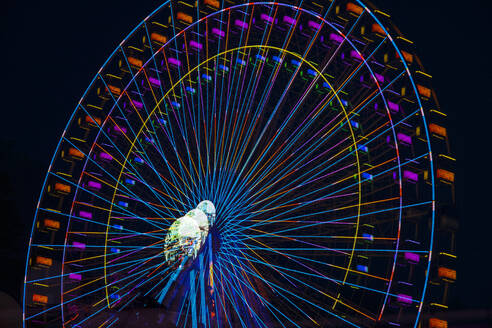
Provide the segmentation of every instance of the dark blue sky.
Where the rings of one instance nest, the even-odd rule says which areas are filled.
[[[11,268],[0,288],[18,298],[23,277],[25,253],[36,201],[53,152],[69,117],[80,97],[104,61],[129,31],[161,2],[148,0],[130,1],[103,0],[69,1],[50,0],[46,1],[10,1],[2,4],[1,16],[2,60],[0,135],[1,156],[0,167],[0,198],[2,209],[0,241],[0,254]],[[489,209],[491,189],[491,146],[492,78],[490,63],[491,20],[492,6],[489,1],[387,0],[374,0],[375,5],[391,15],[394,22],[406,37],[416,43],[417,50],[429,74],[434,75],[433,83],[443,110],[449,114],[449,128],[453,152],[458,159],[457,184],[458,209],[461,227],[458,240],[458,255],[459,259],[457,293],[453,303],[456,308],[492,307],[491,259],[492,216]]]

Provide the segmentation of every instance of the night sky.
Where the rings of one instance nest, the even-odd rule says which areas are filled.
[[[36,202],[53,153],[63,130],[77,102],[102,64],[123,38],[161,2],[148,0],[130,1],[101,0],[69,1],[49,0],[45,1],[9,1],[1,6],[1,71],[0,186],[1,225],[0,232],[0,250],[3,279],[0,288],[20,301],[20,291],[24,273],[25,255]],[[490,47],[492,27],[492,5],[490,1],[390,0],[373,0],[377,7],[391,15],[393,21],[407,38],[415,42],[417,51],[428,73],[433,76],[433,86],[436,91],[443,111],[449,114],[448,128],[453,153],[458,160],[457,179],[457,196],[460,225],[458,240],[458,279],[455,296],[451,301],[453,309],[492,308],[492,246],[491,183],[492,163],[491,148],[492,77],[490,63]]]

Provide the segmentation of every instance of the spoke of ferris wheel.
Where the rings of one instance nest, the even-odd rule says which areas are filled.
[[[284,40],[283,48],[285,48],[288,43],[289,43],[295,29],[294,25],[288,28],[290,29],[289,30],[287,34],[286,32],[286,36]],[[250,78],[247,89],[250,89],[252,78],[251,76]],[[296,19],[300,13],[301,12],[296,12]],[[249,103],[252,104],[250,100],[254,97],[249,97]],[[258,74],[257,79],[259,79],[260,78]],[[219,196],[219,198],[222,198],[222,196]],[[242,108],[243,108],[243,106],[239,107]],[[254,90],[256,91],[256,87]],[[247,97],[244,98],[247,99]],[[263,38],[262,39],[263,41]]]
[[[136,87],[145,111],[149,118],[149,113],[146,102],[143,98],[140,88],[136,80],[131,67],[128,61],[126,54],[120,45],[120,50],[124,57],[132,76],[133,85]],[[171,174],[171,178],[173,179],[174,183],[177,183],[173,174],[169,168],[169,164],[167,163],[166,159],[163,155],[162,148],[159,141],[157,137],[151,144],[158,149],[158,152],[161,156],[168,166],[168,169]],[[131,102],[132,106],[136,113],[139,117],[143,125],[148,129],[149,125],[152,129],[154,133],[156,133],[155,128],[153,124],[151,119],[147,120],[151,122],[150,124],[146,124],[140,115],[134,104],[127,91],[124,92]],[[153,94],[153,89],[145,72],[145,70],[143,70],[144,75],[147,81]],[[147,157],[146,159],[151,162],[142,146],[139,141],[140,148],[143,154]],[[159,175],[156,170],[154,170],[158,177],[160,179]],[[161,182],[166,190],[167,189],[165,184]],[[157,75],[160,80],[160,77],[158,73]],[[123,114],[124,117],[126,121],[126,116]],[[119,106],[115,101],[115,104],[119,107]],[[129,140],[130,144],[132,142]],[[132,128],[132,132],[134,133]],[[134,138],[138,139],[137,137]],[[176,204],[173,205],[176,206]]]
[[[320,103],[324,103],[325,105],[322,109],[317,111],[316,115],[306,124],[304,124],[307,118],[301,123],[289,137],[293,141],[289,141],[285,147],[282,145],[284,149],[278,156],[270,158],[267,162],[267,164],[270,160],[274,160],[264,171],[269,172],[272,166],[276,164],[281,157],[285,154],[287,150],[291,148],[294,144],[311,125],[315,121],[314,119],[321,114],[322,111],[331,101],[355,75],[359,71],[362,66],[362,62],[355,70],[351,72],[349,76],[343,84],[339,87],[337,91],[334,91],[328,100],[323,99]],[[376,48],[370,55],[365,58],[365,62],[366,61],[373,56],[373,55],[386,40],[386,37]],[[292,137],[302,125],[303,127],[300,133],[292,139]],[[391,81],[384,89],[379,91],[377,95],[381,94],[386,88],[395,81]],[[367,104],[366,104],[355,113],[359,113]],[[366,103],[370,103],[375,97],[373,97]],[[345,118],[342,118],[343,124],[345,124]],[[331,126],[338,126],[336,123]],[[318,131],[316,135],[320,133],[322,131]],[[309,88],[309,90],[312,86],[312,83]],[[315,112],[316,108],[312,111]],[[339,128],[335,129],[339,131]],[[341,113],[337,115],[338,117]]]
[[[108,308],[108,306],[114,305],[115,303],[119,301],[119,299],[117,299],[107,304],[103,304],[100,309],[92,313],[91,315],[76,323],[76,326],[80,326],[83,323],[102,311]],[[141,274],[141,275],[135,278],[129,282],[124,286],[119,288],[118,291],[119,292],[125,288],[129,285],[140,279],[141,277],[145,275],[146,272],[152,268],[153,267],[151,267],[144,270],[139,271],[134,274],[133,274],[122,279],[119,280],[121,281],[125,280],[129,277],[132,277],[136,275]],[[121,298],[122,298],[129,294],[134,289],[131,289],[125,293]],[[65,304],[73,300],[69,300],[68,302],[64,302]],[[114,282],[109,284],[110,285],[114,284]],[[105,298],[104,298],[100,301],[104,301]],[[95,305],[99,303],[101,302],[96,302]],[[103,286],[102,288],[106,287],[107,286]]]
[[[226,314],[227,308],[225,302],[226,304],[226,301],[224,297],[225,295],[230,300],[229,304],[231,304],[235,312],[236,312],[242,326],[246,327],[241,315],[239,311],[237,310],[235,302],[230,298],[229,293],[228,293],[225,285],[223,284],[223,280],[226,279],[222,273],[222,271],[218,271],[220,272],[220,277],[214,272],[213,274],[216,276],[213,281],[217,281],[218,288],[219,283],[221,287],[220,290],[222,293],[222,297],[224,298],[218,297],[218,298],[224,312]],[[229,324],[232,328],[231,322],[229,320],[228,316],[226,315],[226,318],[229,323]],[[218,264],[214,265],[218,268],[220,268]]]
[[[299,156],[300,158],[289,163],[288,166],[283,169],[283,171],[291,171],[290,167],[299,163],[312,153],[315,149],[310,151],[308,151],[310,152],[303,157]],[[271,174],[271,166],[275,164],[279,161],[288,149],[287,147],[282,153],[277,156],[278,159],[274,160],[270,166],[263,171],[265,171],[269,173],[267,175]],[[335,134],[339,128],[338,128],[334,130],[336,131],[331,132],[330,136],[329,135],[326,139],[324,137],[322,142],[326,141],[329,137]],[[278,181],[278,173],[277,175],[273,177],[270,181]],[[339,123],[342,128],[346,123],[347,122],[339,122]],[[258,182],[255,185],[263,180],[266,174],[262,174],[263,178]],[[310,148],[314,147],[317,143],[313,144]],[[349,149],[352,146],[348,146],[345,150]],[[364,108],[367,104],[361,108],[358,112]],[[309,150],[308,148],[308,150],[304,150],[301,154]],[[297,141],[298,137],[296,139],[291,142],[293,142]],[[302,146],[295,151],[296,152],[298,151],[297,150],[302,148]],[[336,126],[338,125],[333,125]],[[320,156],[319,154],[318,157]]]
[[[342,270],[347,270],[347,268],[329,263],[325,261],[320,261],[294,254],[290,253],[288,254],[284,254],[286,256],[299,259],[305,261],[314,263],[317,265],[321,265]],[[235,248],[231,246],[227,246],[226,248],[237,251],[239,251],[245,256],[245,260],[260,263],[266,266],[270,266],[275,269],[279,267],[279,266],[266,262],[262,259],[254,258],[248,255],[240,249]],[[351,269],[349,269],[352,273],[361,275],[385,281],[389,281],[389,279],[373,275],[363,272]],[[280,268],[291,271],[303,274],[304,275],[316,277],[320,278],[322,276],[318,274],[309,273],[305,271],[301,271],[285,267],[286,266],[280,266]],[[342,281],[333,278],[329,278],[323,277],[331,282],[338,284],[342,284]],[[252,251],[252,247],[247,247],[248,250]],[[386,294],[386,292],[378,291],[383,294]],[[237,257],[240,258],[239,254]],[[282,254],[280,251],[279,254]],[[257,253],[253,251],[253,253]]]
[[[290,200],[290,201],[280,204],[274,208],[279,208],[288,204],[293,204],[294,201],[309,195],[316,193],[320,191],[331,187],[339,183],[339,181],[346,180],[348,179],[346,178],[340,180],[318,189],[302,195]],[[376,174],[373,174],[373,178],[380,176],[390,171],[404,166],[412,162],[428,155],[428,153],[426,153],[414,158],[407,161],[402,164],[398,164],[395,166]],[[360,180],[360,181],[339,189],[324,196],[325,197],[329,197],[335,195],[339,192],[343,191],[351,187],[356,186],[365,182],[372,181],[369,179]],[[270,205],[272,205],[275,200],[268,203],[257,209],[254,213],[265,211],[265,208]],[[252,206],[246,206],[241,209],[243,213],[248,211]],[[312,203],[314,201],[305,202],[301,203],[301,206],[304,206],[306,204]],[[288,193],[283,193],[279,198],[279,199],[285,196]],[[318,198],[319,200],[324,198]]]
[[[120,282],[131,278],[140,273],[140,271],[138,272],[130,275],[124,276],[124,277],[120,279],[98,288],[84,294],[77,296],[73,298],[68,301],[63,302],[63,305],[67,304],[76,300],[84,297],[94,293],[98,291]],[[61,303],[43,310],[35,314],[25,318],[26,322],[27,321],[42,314],[57,308],[61,306],[62,305]],[[157,264],[153,266],[146,269],[147,270],[149,270],[161,264]],[[111,273],[113,274],[118,272],[120,271],[118,271]],[[142,262],[145,259],[141,259]]]
[[[234,280],[230,279],[235,282],[235,286],[240,286],[242,283],[246,289],[247,288],[256,295],[261,302],[263,304],[284,328],[286,326],[282,322],[277,316],[273,310],[274,310],[284,318],[294,325],[300,328],[300,326],[294,322],[294,321],[279,310],[258,293],[251,285],[249,281],[247,284],[245,280],[238,277],[239,271],[238,273],[237,268],[233,267],[234,271],[228,270],[226,271],[230,274],[236,279]],[[231,285],[233,284],[225,275],[224,279]],[[248,300],[243,303],[249,308],[250,308]],[[232,292],[236,292],[237,288],[231,288]],[[221,266],[220,264],[219,264],[219,271]],[[244,270],[240,272],[244,274]]]
[[[377,135],[375,137],[364,143],[365,145],[369,144],[384,134],[403,122],[407,119],[411,117],[419,111],[417,110],[408,116],[404,118],[397,123],[385,130],[384,130]],[[245,201],[239,202],[238,206],[234,206],[236,210],[241,210],[244,212],[248,210],[252,207],[251,204],[251,199],[246,199]],[[325,167],[323,170],[327,170],[329,169],[355,152],[355,149],[348,153],[343,157],[339,159],[335,162]],[[284,186],[277,191],[279,192],[286,188]],[[287,187],[291,186],[293,182],[290,182],[286,187]],[[310,170],[311,171],[318,168],[320,165]],[[340,191],[347,189],[345,188],[337,190]],[[401,164],[396,167],[403,166],[405,164]],[[360,183],[367,181],[365,180],[361,180]],[[265,191],[265,188],[261,193],[262,195]],[[418,157],[427,156],[425,154]],[[377,174],[379,175],[373,176],[373,178],[380,175],[381,174]],[[258,195],[254,200],[259,198]],[[412,161],[408,161],[407,164]],[[356,184],[350,185],[355,186]],[[270,202],[269,205],[273,202]],[[412,159],[414,160],[418,158]],[[286,203],[282,204],[285,205]],[[326,188],[321,188],[324,189]]]
[[[136,194],[131,191],[128,187],[123,184],[120,185],[127,190],[126,192],[120,189],[120,193],[124,195],[123,196],[139,202],[147,207],[159,216],[163,216],[165,213],[161,212],[155,207],[157,204],[153,205],[152,203],[145,201],[137,196]],[[62,137],[68,143],[83,154],[84,154],[84,157],[88,159],[106,174],[110,177],[116,182],[119,180],[111,174],[106,170],[96,161],[72,143],[68,138]],[[165,208],[174,210],[174,214],[179,211],[175,208],[163,207]],[[104,183],[114,188],[113,186],[102,180],[100,180]],[[168,215],[169,216],[173,216],[173,213]],[[163,206],[162,204],[158,206]]]
[[[244,66],[246,67],[240,69],[242,73],[244,68],[244,74],[243,83],[241,83],[241,88],[238,90],[234,90],[234,98],[232,103],[235,104],[236,102],[236,98],[239,94],[238,106],[239,108],[239,104],[243,95],[244,80],[247,74],[246,73],[249,65]],[[265,29],[262,35],[262,38],[259,44],[267,44],[271,33],[273,29],[273,25],[271,25],[270,28]],[[227,167],[228,165],[229,159],[231,152],[231,147],[234,143],[233,141],[235,132],[235,128],[234,126],[232,137],[230,138],[231,142],[229,144],[229,149],[227,155],[226,161],[224,166]],[[232,88],[230,88],[228,99],[232,98],[231,97]],[[250,55],[251,51],[248,51],[248,57],[246,62],[249,62]],[[252,77],[250,77],[249,82],[247,88],[248,90],[251,83]],[[271,7],[269,13],[270,17],[272,15],[273,7]],[[256,66],[256,60],[253,66],[253,71]],[[236,67],[234,67],[234,75],[236,72]],[[248,25],[248,33],[249,31],[250,25]],[[242,113],[246,114],[246,111],[242,111]],[[261,46],[258,52],[258,54],[261,50]],[[233,105],[232,108],[236,108]],[[230,131],[230,124],[229,129]],[[244,54],[243,57],[244,60]],[[241,119],[238,120],[241,121]],[[266,41],[265,39],[266,36]],[[233,80],[234,82],[234,77]],[[231,158],[232,160],[232,155]]]
[[[153,164],[150,160],[146,155],[144,148],[140,142],[138,137],[137,135],[130,124],[128,126],[135,138],[135,141],[138,142],[139,147],[142,151],[142,157],[145,153],[146,160],[147,161],[145,161],[154,172],[164,188],[166,188],[166,185],[162,180],[160,176],[155,168]],[[120,108],[119,104],[110,91],[110,94],[114,104],[115,104],[123,118],[128,121],[128,120],[122,109]],[[100,79],[108,90],[109,90],[108,86],[103,77],[99,74],[98,75]],[[128,161],[125,162],[131,165]],[[134,142],[131,144],[133,145],[136,143]],[[126,159],[126,156],[123,157]]]
[[[132,165],[130,161],[127,161],[127,166],[128,164],[127,170],[132,173],[140,177],[140,181],[149,188],[149,189],[161,203],[161,204],[165,204],[161,202],[165,202],[162,198],[157,195],[153,189],[148,183],[144,182],[145,181],[138,172],[138,170]],[[111,139],[102,128],[102,127],[98,125],[98,126],[100,130],[106,138],[113,146],[124,159],[125,155],[121,153],[120,149],[114,143]],[[88,116],[94,121],[92,117],[82,105],[79,106],[87,113]],[[172,194],[174,194],[171,189],[170,191],[164,184],[165,189]],[[177,204],[168,204],[172,206],[174,205],[175,206]]]
[[[292,75],[290,80],[288,84],[277,103],[272,112],[268,120],[266,125],[257,140],[253,149],[250,153],[238,176],[241,176],[244,169],[249,162],[256,148],[263,136],[269,124],[283,100],[295,77],[300,69],[300,66],[298,66]],[[362,15],[360,15],[352,26],[342,42],[332,55],[328,63],[322,71],[323,71],[335,56],[338,51],[343,43],[348,37],[353,29],[357,24],[359,20]],[[317,35],[317,32],[312,39],[309,45],[302,58],[306,57]],[[315,85],[312,83],[306,93]],[[236,181],[233,186],[239,181],[236,177]],[[279,132],[275,135],[277,136],[281,133]],[[319,79],[319,75],[315,80]],[[272,145],[270,144],[268,148]],[[262,153],[265,154],[266,152]]]
[[[309,221],[307,225],[304,221],[299,221],[300,225],[296,227],[286,229],[278,231],[274,231],[275,234],[279,234],[307,228],[314,227],[321,225],[330,224],[340,223],[345,220],[357,218],[357,216],[361,217],[374,215],[386,212],[401,210],[401,209],[406,208],[428,205],[432,205],[432,201],[429,201],[420,203],[401,206],[360,214],[361,215],[354,215],[332,220],[324,221]],[[234,231],[236,234],[246,230],[250,230],[254,226],[260,226],[269,223],[267,222],[260,222],[259,224],[255,224],[250,226],[235,229]],[[331,210],[314,213],[314,215],[324,213],[336,211],[336,210]],[[291,220],[292,218],[288,218],[283,220],[275,220],[272,222],[284,222],[287,220]],[[293,218],[299,218],[307,216],[311,216],[311,214],[305,214]],[[239,242],[240,241],[248,238],[238,238]]]
[[[316,288],[311,284],[307,283],[300,279],[286,272],[283,273],[290,277],[290,278],[307,287],[322,294],[323,295],[335,301],[337,298],[326,293]],[[302,275],[312,276],[322,278],[318,275],[310,274],[306,272],[288,268],[283,266],[275,265],[272,264],[271,266],[286,271],[298,273]],[[338,302],[351,309],[357,312],[374,321],[377,320],[376,319],[367,314],[362,312],[343,302],[339,300]],[[377,292],[382,294],[386,294],[386,292],[373,289],[361,285],[355,284],[351,284],[351,286]],[[263,262],[259,261],[256,259],[251,259],[251,258],[247,259],[263,265],[267,265]],[[335,281],[341,284],[343,282],[335,279]],[[396,296],[395,294],[391,296]],[[243,253],[245,256],[247,255]],[[240,257],[242,256],[237,256]]]
[[[233,65],[232,57],[234,56],[232,51],[230,55],[231,57],[229,71],[233,71],[232,74],[223,74],[222,75],[221,91],[219,108],[225,107],[225,112],[223,125],[221,134],[222,138],[219,138],[220,142],[218,146],[219,150],[220,158],[219,167],[227,167],[224,163],[223,155],[223,150],[225,146],[224,139],[227,140],[229,136],[230,130],[230,126],[232,118],[227,123],[227,127],[226,129],[227,113],[229,110],[232,111],[232,108],[230,108],[230,101],[232,97],[231,93],[234,92],[235,96],[238,93],[236,88],[231,87],[231,78],[233,83],[234,83],[237,70],[237,65]],[[246,39],[245,44],[247,43],[247,38],[249,34],[251,26],[251,22],[248,22],[248,27],[246,32],[246,36],[244,36],[245,31],[242,28],[239,38],[239,44],[242,44],[243,37]],[[224,78],[227,75],[228,77],[227,86],[226,95],[227,93],[225,106],[222,105],[224,89]],[[227,173],[227,170],[223,170],[226,172],[219,172],[219,181],[222,180],[222,176]],[[229,24],[231,19],[228,19],[228,24],[227,29],[229,32],[230,28]],[[243,19],[246,20],[247,16],[246,14]],[[241,76],[241,69],[238,75]],[[217,57],[217,62],[221,59]],[[249,10],[249,5],[246,10]],[[265,32],[264,30],[263,35],[264,37]],[[225,57],[228,55],[224,55],[224,59]],[[225,58],[224,63],[225,65]]]
[[[301,161],[308,156],[315,150],[311,149],[308,154],[307,154],[303,157],[300,158],[302,159],[292,161],[287,167],[282,170],[283,171],[287,172],[287,173],[291,171],[290,167],[297,163]],[[339,128],[338,127],[335,131],[331,132],[330,137],[329,135],[326,139],[324,138],[320,138],[321,142],[323,142],[336,133]],[[273,177],[270,181],[279,181],[278,174],[277,175]],[[364,106],[360,108],[359,112],[370,102],[367,102]],[[374,138],[369,141],[363,143],[367,144],[376,139]],[[406,119],[409,117],[413,116],[416,112],[414,112],[409,116],[404,119]],[[346,122],[340,122],[342,126],[346,124]],[[351,151],[350,154],[354,153],[356,151],[354,148],[354,151]],[[396,124],[391,127],[391,129],[393,128],[398,124]],[[397,79],[394,79],[389,85],[395,81]],[[344,150],[346,150],[350,149],[350,147],[348,147]],[[316,144],[309,147],[311,148],[315,146]],[[382,91],[388,87],[387,85],[381,92]],[[398,79],[401,75],[401,74],[397,77]],[[281,156],[276,157],[280,159]],[[274,163],[278,162],[278,160],[274,162]],[[251,170],[252,173],[255,170]],[[269,169],[265,171],[269,172]],[[306,149],[303,153],[307,151]],[[343,157],[346,158],[347,156]],[[266,192],[266,190],[263,191]],[[285,149],[284,152],[286,151]],[[265,151],[264,154],[266,153]],[[320,166],[322,165],[317,165]],[[282,187],[285,188],[287,187]]]
[[[283,272],[287,275],[292,279],[298,282],[306,287],[318,292],[327,297],[333,300],[337,300],[337,297],[332,296],[316,288],[311,284],[307,283],[300,279],[286,272]],[[357,312],[370,319],[376,322],[376,319],[368,314],[356,309],[348,304],[338,299],[338,302],[350,309]],[[306,275],[319,277],[320,276],[313,275],[305,272],[276,265],[271,265],[280,269],[301,274]],[[361,288],[367,290],[380,293],[382,294],[386,294],[386,292],[377,290],[360,285],[354,284],[349,284],[352,286],[357,288]],[[265,265],[266,264],[254,259],[249,259],[252,261]],[[337,279],[337,282],[341,283],[343,282]],[[390,296],[398,296],[393,294]]]
[[[127,170],[133,174],[134,174],[139,177],[143,184],[149,188],[149,189],[156,197],[161,203],[165,200],[161,198],[154,192],[153,187],[152,187],[146,182],[144,180],[140,175],[137,169],[130,163],[132,162],[127,162],[128,165]],[[102,128],[102,127],[98,125],[98,126],[103,134],[106,138],[113,146],[124,159],[125,157],[111,139]],[[86,113],[92,120],[93,118],[92,117],[81,104],[80,106]],[[165,189],[169,191],[169,193],[174,194],[172,190],[169,190],[165,185],[164,187]],[[118,161],[117,163],[121,166],[123,165]],[[174,204],[168,204],[172,206],[177,206]]]
[[[170,8],[171,12],[170,18],[171,16],[173,35],[176,35],[174,20],[173,7],[171,2]],[[188,139],[187,129],[185,128],[180,130],[183,136],[186,143],[188,142],[189,138]],[[185,108],[183,100],[187,93],[183,93],[182,87],[181,89],[180,87],[181,98],[180,102],[182,106],[183,110]],[[178,65],[177,72],[178,70],[178,81],[181,81],[181,69]],[[175,49],[179,49],[177,41],[177,38],[173,38],[175,45]],[[192,168],[190,163],[190,167],[189,168],[192,172]],[[185,126],[184,123],[183,125],[181,121],[181,126]],[[189,160],[191,160],[191,156],[190,155]],[[170,77],[171,81],[172,81],[171,75]],[[172,112],[175,114],[175,111]],[[173,88],[173,92],[174,94],[174,90]]]
[[[110,226],[109,225],[104,223],[84,218],[73,215],[71,215],[67,213],[63,213],[52,210],[45,208],[39,208],[40,210],[60,215],[78,220],[106,227]],[[161,240],[163,235],[159,234],[153,234],[144,232],[140,232],[123,227],[122,226],[121,230],[141,236],[156,238],[156,239]]]
[[[244,269],[245,271],[263,281],[268,285],[275,288],[278,294],[288,301],[302,312],[310,319],[312,318],[303,312],[294,302],[284,295],[284,293],[288,294],[292,296],[296,299],[303,301],[308,304],[318,309],[347,323],[355,327],[360,327],[355,324],[328,310],[312,302],[307,299],[300,296],[270,281],[269,281],[255,273],[245,268]],[[229,260],[224,259],[224,261],[228,262],[231,266],[237,266]]]
[[[85,188],[57,174],[50,171],[49,174],[50,174],[86,192],[124,211],[122,212],[113,211],[118,214],[130,214],[130,216],[138,218],[157,228],[161,229],[165,227],[158,225],[151,221],[137,215],[128,210],[123,207],[116,204],[114,204],[110,201]]]
[[[104,268],[104,266],[100,266],[89,269],[82,270],[78,271],[75,271],[70,273],[57,275],[26,281],[26,283],[36,283],[36,282],[48,280],[68,276],[73,273],[78,274],[94,271],[100,270]],[[154,255],[147,257],[129,261],[118,263],[116,264],[106,265],[106,267],[115,267],[127,264],[130,264],[142,262],[147,260],[153,257]],[[133,251],[133,249],[129,249],[129,250],[120,251],[119,253],[114,253],[106,255],[108,256],[113,256],[128,252]],[[124,270],[131,266],[126,267],[122,269]],[[95,258],[93,257],[89,257],[89,259]],[[101,257],[105,255],[103,255],[98,256]],[[39,245],[35,245],[33,246],[37,246]]]
[[[243,327],[249,327],[244,325],[248,323],[243,322],[242,311],[238,309],[239,305],[236,305],[236,296],[242,301],[242,305],[247,307],[251,317],[257,322],[255,323],[264,327],[267,327],[258,314],[251,307],[244,294],[239,294],[238,289],[242,291],[242,289],[240,285],[236,283],[235,284],[227,278],[227,275],[222,274],[220,263],[217,268],[224,280],[220,282],[222,284],[225,280],[225,284],[221,286],[227,297],[232,305],[240,320]],[[232,272],[227,272],[235,277],[236,275]],[[258,294],[256,291],[255,293],[257,296]],[[230,292],[227,291],[230,290]]]
[[[265,208],[274,202],[267,203],[258,210],[264,212],[266,211],[276,209],[284,206],[288,204],[295,205],[287,210],[275,215],[268,219],[273,219],[277,217],[293,211],[303,207],[303,206],[311,204],[342,191],[360,184],[370,181],[372,181],[368,179],[364,179],[350,185],[343,187],[324,196],[320,198],[311,201],[299,203],[293,203],[297,200],[301,198],[328,188],[333,184],[320,188],[319,189],[297,197],[279,205],[274,208],[266,209]],[[428,155],[428,152],[415,158],[405,162],[402,164],[392,167],[381,172],[373,175],[373,179],[389,172],[397,168],[402,167],[419,159]],[[226,227],[226,229],[231,229],[243,222],[250,219],[256,215],[252,213],[248,215],[243,219],[237,222],[230,223]]]

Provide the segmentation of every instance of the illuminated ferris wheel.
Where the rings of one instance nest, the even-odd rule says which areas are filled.
[[[198,2],[174,1],[164,3],[135,28],[106,61],[79,102],[61,138],[42,189],[29,246],[24,287],[24,327],[317,327],[353,327],[406,326],[444,327],[445,322],[434,313],[446,307],[447,288],[457,277],[453,268],[456,222],[439,209],[454,202],[453,159],[450,155],[444,114],[440,110],[428,76],[415,53],[412,42],[404,38],[389,20],[389,16],[357,0],[262,2],[203,0]]]

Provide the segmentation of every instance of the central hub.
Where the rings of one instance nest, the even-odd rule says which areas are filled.
[[[164,247],[164,253],[167,262],[171,263],[185,257],[195,258],[204,244],[209,232],[210,228],[214,224],[216,212],[214,204],[211,201],[205,200],[198,204],[196,208],[191,210],[183,216],[175,220],[169,228],[168,232],[165,238]]]

